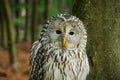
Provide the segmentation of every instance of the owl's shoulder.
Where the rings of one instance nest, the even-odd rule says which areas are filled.
[[[39,50],[42,46],[42,45],[38,39],[37,41],[35,41],[32,45],[31,49],[30,50],[30,64],[35,65],[33,64],[35,59],[39,52]]]
[[[36,41],[32,44],[32,46],[30,52],[30,70],[31,68],[30,73],[30,77],[31,75],[30,79],[37,79],[38,75],[37,76],[38,72],[39,68],[40,68],[40,64],[38,67],[38,65],[36,65],[41,63],[42,56],[40,55],[42,55],[41,48],[42,50],[42,45],[40,41],[38,40]]]

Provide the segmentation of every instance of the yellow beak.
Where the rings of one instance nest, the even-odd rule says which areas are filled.
[[[66,46],[66,38],[64,37],[61,42],[61,46],[64,47]]]

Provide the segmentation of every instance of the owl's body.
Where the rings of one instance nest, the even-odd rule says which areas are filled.
[[[50,19],[46,25],[43,28],[41,32],[39,40],[34,43],[31,50],[30,59],[30,79],[28,80],[86,80],[86,78],[89,72],[89,68],[88,59],[86,53],[86,48],[85,50],[87,40],[87,36],[86,31],[83,24],[79,19],[74,16],[64,14],[60,14]]]

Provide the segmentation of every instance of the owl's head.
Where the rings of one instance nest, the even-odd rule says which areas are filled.
[[[45,36],[46,36],[49,38],[47,39],[49,43],[53,45],[55,47],[60,48],[73,49],[79,46],[84,45],[85,47],[86,43],[86,37],[87,39],[86,31],[83,24],[79,19],[79,18],[76,17],[71,15],[64,14],[60,14],[58,15],[53,17],[48,20],[47,24],[43,27]]]

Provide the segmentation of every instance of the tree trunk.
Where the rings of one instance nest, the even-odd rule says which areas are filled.
[[[98,0],[100,1],[92,0],[73,0],[73,14],[80,18],[85,24],[86,28],[87,28],[88,36],[87,53],[89,57],[90,67],[91,65],[90,73],[87,80],[120,80],[120,0]]]
[[[2,41],[3,47],[7,49],[8,48],[7,41],[7,29],[5,19],[5,17],[3,17],[4,15],[2,17],[2,28],[3,32],[2,30],[2,36],[3,40]]]
[[[13,26],[11,14],[10,9],[10,5],[8,0],[2,0],[0,1],[1,5],[5,8],[3,8],[4,10],[2,14],[3,14],[5,18],[7,31],[8,39],[8,43],[9,55],[10,59],[9,62],[10,60],[10,65],[15,68],[17,67],[17,57],[16,48],[15,41],[14,30],[14,26]]]
[[[16,24],[15,26],[16,32],[16,42],[19,42],[20,38],[19,40],[20,36],[20,31],[19,33],[20,29],[20,24]],[[15,12],[16,19],[17,18],[21,17],[20,16],[20,9],[17,9]],[[15,4],[19,5],[20,4],[20,0],[15,0]]]
[[[58,11],[61,13],[67,13],[68,12],[67,7],[68,7],[66,1],[67,0],[59,0],[58,3]]]
[[[0,22],[0,47],[2,45],[2,41],[1,36],[2,32],[1,34],[2,29],[1,31],[2,27]]]
[[[44,18],[45,23],[46,22],[50,16],[51,4],[51,0],[45,0],[45,5]]]
[[[8,48],[7,41],[7,32],[5,19],[4,15],[1,13],[3,13],[3,9],[1,4],[0,7],[0,18],[1,30],[1,38],[0,39],[1,39],[0,43],[2,46],[3,47],[7,49]]]
[[[31,21],[32,25],[32,28],[31,31],[32,29],[31,34],[32,44],[36,39],[37,41],[38,36],[38,32],[39,28],[38,23],[39,22],[38,19],[39,21],[38,12],[39,0],[33,0],[33,4],[32,7],[33,5],[32,10],[32,23]]]
[[[26,7],[26,11],[25,22],[25,26],[24,33],[24,37],[23,41],[27,41],[29,36],[28,33],[29,35],[29,31],[28,30],[30,25],[29,24],[29,19],[30,11],[28,7]],[[25,4],[29,5],[30,3],[30,1],[29,0],[25,0]]]
[[[3,26],[2,19],[2,8],[0,4],[0,45],[3,46],[3,42],[2,44],[3,40],[3,29],[2,24]]]

